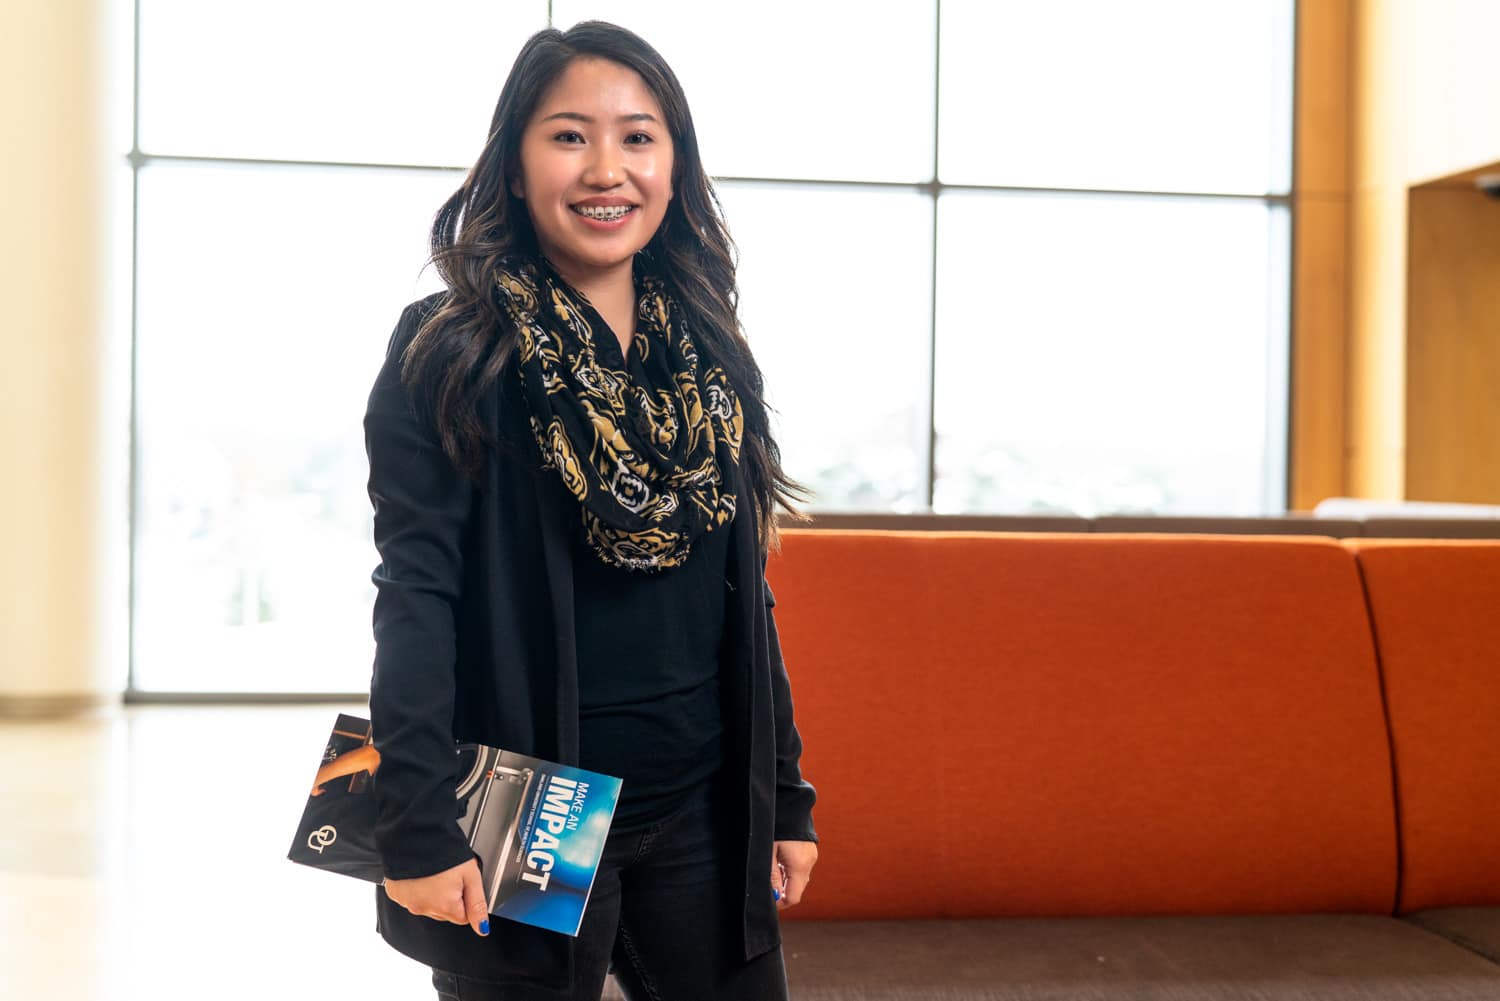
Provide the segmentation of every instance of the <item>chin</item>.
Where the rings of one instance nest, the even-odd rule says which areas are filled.
[[[562,250],[566,257],[580,265],[599,270],[606,270],[631,261],[639,248],[624,248],[605,252],[596,249],[592,251],[574,251],[567,249]]]
[[[591,245],[587,243],[581,245],[572,241],[558,242],[553,245],[557,252],[580,265],[598,269],[607,269],[631,260],[639,250],[645,246],[644,242],[622,240],[605,245],[603,241]]]

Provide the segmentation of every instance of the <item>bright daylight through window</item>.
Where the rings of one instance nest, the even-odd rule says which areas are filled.
[[[817,511],[1256,514],[1284,508],[1293,0],[1075,0],[870,4],[768,0],[754,4],[553,0],[555,25],[597,17],[631,27],[658,48],[681,76],[740,257],[741,317],[763,368],[787,469],[815,490]],[[547,24],[547,2],[138,1],[136,387],[133,688],[148,691],[364,691],[370,673],[373,548],[361,421],[367,394],[401,307],[441,286],[433,270],[421,271],[431,218],[480,149],[506,69],[526,36]],[[700,44],[730,34],[734,46]]]

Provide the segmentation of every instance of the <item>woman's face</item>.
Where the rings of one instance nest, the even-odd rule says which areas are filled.
[[[525,201],[542,251],[568,278],[629,265],[633,255],[647,244],[661,224],[673,193],[671,184],[674,150],[663,112],[640,76],[629,68],[602,58],[575,58],[542,98],[526,127],[520,151],[521,177],[511,179],[511,192]],[[579,211],[592,206],[592,219]]]

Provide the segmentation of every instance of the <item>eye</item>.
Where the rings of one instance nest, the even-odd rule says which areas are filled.
[[[582,138],[578,132],[570,130],[569,131],[561,132],[554,136],[554,140],[561,140],[567,137],[576,137],[580,139]]]
[[[654,142],[654,138],[648,134],[643,132],[637,132],[626,138],[629,139],[639,137],[645,141],[637,144],[642,145],[649,143]]]

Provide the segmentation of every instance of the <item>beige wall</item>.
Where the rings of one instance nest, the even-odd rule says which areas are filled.
[[[0,165],[0,292],[6,307],[0,380],[0,631],[0,710],[108,699],[123,687],[125,667],[129,362],[128,325],[129,173],[124,154],[131,144],[117,123],[129,123],[128,12],[109,0],[8,0],[0,40],[0,133],[8,140]]]
[[[1495,0],[1355,0],[1352,10],[1351,206],[1349,242],[1349,346],[1347,362],[1346,483],[1351,495],[1376,498],[1406,497],[1406,383],[1407,194],[1409,186],[1500,160],[1500,57],[1500,3]]]

